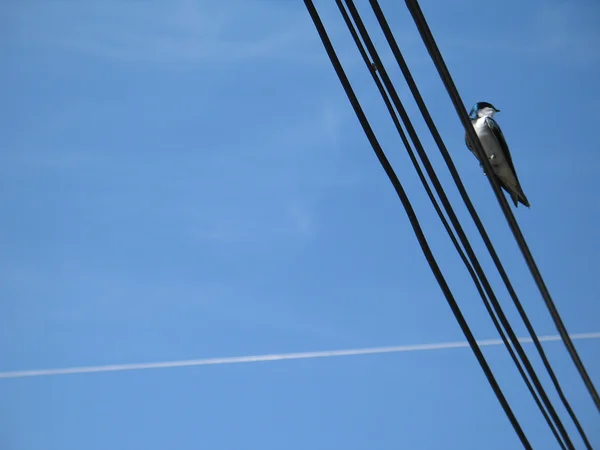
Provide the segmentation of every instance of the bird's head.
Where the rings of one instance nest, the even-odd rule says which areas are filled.
[[[480,117],[492,117],[495,113],[501,110],[496,109],[493,105],[487,102],[477,102],[472,108],[469,115],[471,119],[476,119]]]

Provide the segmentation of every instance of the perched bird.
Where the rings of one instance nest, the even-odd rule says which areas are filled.
[[[493,169],[495,175],[499,181],[502,188],[509,193],[516,207],[518,207],[518,201],[527,207],[531,207],[521,187],[514,167],[509,149],[502,132],[499,126],[493,118],[494,113],[499,112],[492,104],[485,102],[478,102],[472,108],[470,114],[471,121]],[[479,159],[475,149],[469,139],[468,134],[465,134],[465,141],[468,148]]]

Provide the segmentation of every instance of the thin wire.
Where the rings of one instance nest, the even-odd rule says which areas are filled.
[[[574,450],[574,446],[569,435],[541,383],[525,352],[521,346],[493,291],[461,225],[428,158],[393,85],[356,8],[352,0],[344,0],[359,30],[361,36],[387,89],[390,93],[393,101],[401,116],[426,170],[430,177],[471,261],[500,320],[523,362],[529,375],[550,415],[557,426],[561,436],[569,449]],[[531,387],[516,358],[513,358],[517,367],[552,431],[560,444],[564,447],[550,419],[541,405],[535,392]],[[481,297],[498,331],[502,335],[502,328],[496,320],[485,295],[480,291]],[[362,44],[354,32],[353,35],[356,44],[361,50]],[[343,16],[345,12],[340,0],[336,0]],[[354,27],[351,22],[347,21],[347,25],[352,31]],[[478,283],[472,273],[473,281],[478,287]],[[460,247],[456,246],[457,250],[461,253]],[[366,64],[370,65],[367,58]],[[508,342],[506,347],[510,349]]]
[[[569,335],[540,272],[513,213],[494,176],[487,177],[498,200],[511,229],[553,320],[574,363],[598,410],[600,411],[600,397]],[[423,40],[453,103],[459,117],[484,166],[486,173],[494,173],[486,156],[483,148],[466,112],[464,105],[421,10],[417,0],[405,0],[408,8]]]
[[[538,396],[513,350],[483,290],[475,272],[461,248],[455,236],[437,202],[419,165],[401,126],[386,91],[377,75],[377,71],[381,67],[376,63],[372,64],[342,3],[341,0],[335,0],[361,54],[366,65],[371,69],[370,71],[403,142],[405,147],[430,200],[432,203],[449,236],[473,280],[487,310],[509,353],[535,401],[557,440],[563,449],[566,448],[552,421],[541,402]]]
[[[311,0],[304,0],[307,8],[334,68],[368,139],[380,163],[384,169],[403,205],[418,241],[436,279],[453,313],[468,341],[494,392],[501,404],[507,416],[524,447],[533,450],[523,430],[506,399],[471,331],[435,259],[421,228],[413,208],[401,184],[383,151],[362,109],[340,62],[317,12]]]
[[[530,335],[534,341],[537,350],[561,400],[588,449],[592,448],[590,443],[581,425],[567,399],[544,351],[537,338],[536,333],[513,287],[489,237],[468,195],[447,149],[427,108],[390,28],[377,0],[370,0],[371,6],[404,76],[423,117],[455,181],[461,195],[476,225],[510,295]]]

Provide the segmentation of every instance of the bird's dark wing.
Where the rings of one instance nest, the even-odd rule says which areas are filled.
[[[469,150],[473,151],[473,148],[470,142],[470,140],[468,134],[469,133],[465,133],[465,141],[466,145]]]
[[[478,155],[477,155],[469,137],[468,133],[465,132],[465,143],[467,147],[475,156],[478,161],[479,159]]]
[[[490,117],[486,117],[485,123],[493,134],[501,147],[504,154],[506,160],[513,173],[518,184],[520,184],[517,175],[512,159],[509,148],[504,137],[502,132],[498,124]]]
[[[529,202],[522,190],[512,159],[508,146],[499,125],[491,118],[487,117],[485,122],[495,137],[502,149],[506,160],[514,175],[517,185],[518,192],[512,192],[510,188],[501,180],[500,181],[505,190],[510,194],[515,206],[517,206],[517,201],[521,201],[525,206],[530,207]]]

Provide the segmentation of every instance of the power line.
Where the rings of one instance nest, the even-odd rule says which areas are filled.
[[[600,411],[600,397],[586,369],[581,360],[556,307],[518,224],[511,209],[494,176],[487,176],[489,181],[523,255],[559,333],[598,410]],[[461,98],[431,32],[417,0],[405,0],[407,6],[431,57],[453,103],[459,117],[484,166],[486,173],[493,174],[492,167],[486,156],[483,148],[466,112]]]
[[[564,448],[563,439],[568,448],[573,450],[574,446],[567,432],[520,344],[489,283],[452,208],[429,160],[420,142],[408,115],[404,109],[398,95],[376,50],[357,10],[352,0],[344,0],[374,63],[395,105],[399,112],[423,163],[466,250],[478,275],[474,273],[452,233],[448,228],[440,211],[436,208],[457,250],[467,267],[492,320],[499,333],[505,341],[508,350],[515,364],[541,412],[560,445]],[[372,66],[351,21],[346,12],[341,0],[335,0],[367,66]],[[515,348],[535,386],[535,391],[503,332],[502,325],[506,329]],[[479,284],[477,275],[481,280],[493,306],[493,310]],[[381,87],[375,71],[371,71],[383,97],[387,99],[387,94],[381,91]],[[416,170],[420,172],[418,164],[413,160]],[[403,138],[407,151],[412,152]],[[395,113],[387,107],[391,115],[395,118]],[[502,327],[494,315],[494,310],[498,316]],[[436,207],[437,205],[430,194],[430,198]],[[558,426],[559,435],[552,421]],[[547,415],[544,405],[547,409],[552,419]],[[543,406],[538,397],[536,390],[541,398]]]
[[[412,150],[401,127],[385,90],[376,74],[379,71],[385,74],[385,69],[381,61],[377,60],[371,64],[362,44],[340,0],[336,1],[344,19],[367,66],[372,68],[371,73],[402,139],[407,151],[432,203],[463,262],[467,268],[490,316],[506,347],[517,368],[545,419],[562,448],[566,448],[565,447],[551,419],[546,411],[523,369],[491,307],[486,296],[472,267],[468,261],[447,222],[427,182],[424,177]],[[361,18],[354,18],[357,23]]]
[[[403,205],[418,241],[436,279],[441,288],[452,311],[471,347],[490,384],[524,447],[528,449],[533,449],[506,399],[479,347],[433,255],[421,228],[413,208],[401,184],[383,151],[367,119],[338,58],[317,12],[311,0],[304,0],[307,8],[334,68],[367,137],[379,161],[393,185]]]
[[[533,339],[537,350],[560,398],[568,413],[575,425],[587,448],[591,450],[591,445],[581,425],[567,399],[544,351],[538,340],[534,329],[517,295],[482,223],[463,185],[455,166],[419,91],[384,15],[377,0],[369,0],[372,8],[395,58],[404,76],[423,117],[447,165],[463,199],[489,252],[514,303],[529,333]]]

